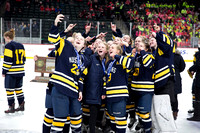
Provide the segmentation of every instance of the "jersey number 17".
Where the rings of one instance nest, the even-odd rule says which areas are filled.
[[[24,49],[17,49],[15,50],[16,60],[16,64],[23,64],[23,58],[25,57],[25,53]]]

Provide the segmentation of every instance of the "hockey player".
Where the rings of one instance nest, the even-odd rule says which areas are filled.
[[[47,108],[46,112],[44,116],[43,127],[43,131],[41,132],[45,133],[49,133],[50,132],[50,128],[51,128],[54,117],[52,104],[52,100],[51,93],[54,86],[55,85],[50,82],[49,82],[46,90],[45,107]],[[67,123],[66,121],[63,129],[63,131],[64,133],[68,133],[70,129],[70,118],[68,115],[67,119]],[[89,25],[85,27],[85,32],[84,32],[81,34],[85,37],[87,37],[88,34],[90,30],[91,26],[92,25]],[[65,30],[59,33],[61,38],[65,39],[66,34],[67,36],[67,31],[69,31],[68,26]],[[74,41],[74,38],[78,35],[80,34],[78,33],[73,33],[72,37],[68,37],[67,40],[71,42],[73,45]],[[48,57],[55,57],[57,53],[57,50],[56,52],[54,48],[48,55]],[[34,61],[36,61],[38,59],[37,56],[34,56]],[[51,77],[52,74],[51,73],[49,77]]]
[[[2,76],[5,77],[5,86],[6,90],[9,109],[4,112],[7,113],[13,113],[16,111],[24,111],[24,105],[25,103],[24,98],[24,94],[22,90],[23,82],[23,76],[25,75],[24,66],[26,59],[24,46],[20,43],[13,41],[15,34],[15,33],[14,29],[11,29],[11,30],[4,33],[4,38],[7,44],[5,45],[4,56],[4,60],[2,70]],[[19,107],[15,109],[15,97],[14,95],[15,93],[18,101]]]
[[[127,87],[128,83],[128,79],[127,68],[132,68],[129,66],[133,66],[133,60],[126,58],[128,57],[119,56],[122,54],[122,50],[120,45],[112,44],[109,49],[109,55],[111,58],[111,59],[107,64],[107,74],[106,93],[106,105],[108,113],[107,115],[110,117],[111,123],[111,127],[113,131],[120,133],[125,133],[126,131],[127,120],[126,119],[126,102],[129,95],[128,94],[128,89]]]
[[[174,95],[174,84],[175,80],[174,59],[174,55],[175,49],[173,41],[164,32],[160,31],[160,27],[156,24],[155,23],[154,28],[156,32],[152,32],[152,38],[150,38],[150,44],[152,49],[153,47],[153,53],[155,56],[155,61],[154,65],[155,69],[154,83],[155,87],[154,91],[155,95],[153,99],[153,104],[154,102],[152,109],[154,109],[151,114],[157,114],[153,116],[156,116],[155,121],[158,122],[159,127],[155,128],[155,129],[162,132],[166,131],[167,132],[172,131],[176,132],[176,128],[172,114],[171,105],[174,101],[175,100]],[[156,105],[160,105],[160,108],[156,107]],[[154,121],[154,117],[152,117],[152,121]],[[166,123],[164,127],[162,123]],[[167,117],[167,120],[163,118]]]
[[[85,38],[80,35],[76,36],[75,37],[73,45],[68,41],[64,39],[60,38],[60,36],[58,32],[58,22],[61,22],[64,16],[60,13],[56,18],[49,34],[48,40],[54,44],[56,48],[57,53],[56,58],[55,70],[51,77],[50,81],[54,84],[55,84],[55,88],[53,88],[52,93],[52,103],[54,114],[54,118],[51,129],[51,132],[62,132],[64,125],[67,120],[68,113],[69,115],[70,113],[70,117],[72,132],[76,133],[80,133],[81,131],[82,113],[81,105],[80,101],[82,100],[82,90],[78,87],[78,83],[82,83],[79,80],[80,76],[84,69],[85,58],[78,53],[84,48],[85,40],[83,39]],[[68,30],[70,30],[77,24],[70,24]]]
[[[196,63],[194,65],[189,68],[189,72],[193,75],[196,72],[194,83],[195,81],[195,94],[194,109],[194,113],[193,117],[189,118],[187,118],[187,120],[192,121],[200,121],[200,80],[199,82],[200,78],[200,45],[198,45],[198,52],[195,53]]]
[[[111,21],[111,27],[113,35],[114,41],[115,44],[119,44],[121,47],[123,51],[122,55],[125,55],[129,57],[132,56],[132,46],[133,42],[131,37],[128,35],[122,35],[122,33],[120,29],[117,29],[116,24],[113,24]],[[135,111],[135,106],[134,101],[132,96],[129,96],[129,100],[127,102],[127,107],[126,105],[127,111],[126,111],[127,113],[127,118],[128,116],[128,112],[130,115],[130,123],[128,125],[129,128],[131,129],[135,123],[136,122]],[[130,81],[128,85],[128,90],[132,89],[131,88],[131,81]],[[129,75],[129,79],[131,80],[131,77]],[[129,95],[131,95],[130,92]]]
[[[133,92],[133,96],[135,100],[136,109],[136,113],[139,117],[139,121],[142,126],[143,126],[145,133],[150,133],[151,131],[151,119],[150,115],[152,99],[154,90],[154,81],[152,78],[154,71],[153,65],[155,60],[154,56],[151,53],[151,51],[148,39],[146,37],[140,36],[139,35],[140,40],[141,40],[136,48],[137,52],[135,56],[135,59],[134,72],[132,76],[132,79],[131,88]]]
[[[170,97],[170,101],[174,101],[174,84],[175,72],[173,63],[174,61],[174,56],[175,48],[173,42],[164,32],[160,31],[160,27],[156,25],[154,27],[157,33],[153,32],[152,35],[152,37],[156,39],[157,45],[155,51],[155,93],[156,95],[163,94],[168,94]]]
[[[135,130],[140,130],[141,128],[139,121],[137,123],[135,108],[135,103],[134,93],[131,89],[131,85],[132,77],[134,70],[131,70],[129,74],[129,78],[130,82],[129,85],[130,83],[129,87],[130,85],[129,90],[129,98],[133,104],[131,105],[134,105],[134,108],[133,106],[132,111],[129,112],[130,116],[129,119],[130,117],[130,123],[129,121],[128,127],[131,129],[135,128]],[[137,53],[136,48],[138,48],[140,43],[142,42],[142,37],[137,37],[135,40],[135,47],[132,51],[133,58],[134,57],[138,54],[135,53]]]

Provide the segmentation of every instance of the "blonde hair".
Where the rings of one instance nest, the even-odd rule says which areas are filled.
[[[111,45],[115,45],[117,49],[118,51],[119,49],[119,55],[122,55],[123,51],[120,45],[114,44]]]
[[[138,36],[143,40],[141,40],[145,45],[146,50],[147,48],[147,52],[151,52],[150,44],[149,43],[149,39],[147,37],[143,36]]]
[[[74,38],[78,35],[81,35],[82,36],[80,32],[76,33],[78,32],[74,32],[72,35],[73,39]]]
[[[10,29],[10,30],[5,32],[4,35],[5,37],[9,37],[12,41],[14,39],[15,35],[15,30],[14,29]]]
[[[84,46],[87,46],[88,45],[86,40],[79,31],[78,33],[76,32],[75,31],[72,35],[72,36],[74,39],[75,41],[75,37],[79,35],[83,37],[84,39]]]
[[[117,49],[120,51],[119,54],[120,55],[122,55],[123,51],[120,45],[117,45]]]
[[[106,47],[107,53],[105,55],[105,59],[106,59],[105,63],[106,65],[109,60],[108,52],[109,48],[108,44],[106,42],[102,42]]]

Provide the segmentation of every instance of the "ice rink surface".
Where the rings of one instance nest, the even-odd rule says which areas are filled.
[[[25,111],[22,113],[15,113],[11,115],[8,115],[3,112],[8,108],[5,89],[4,88],[4,79],[1,75],[0,77],[0,133],[41,133],[42,131],[42,126],[43,118],[45,110],[44,103],[45,105],[45,97],[46,83],[42,83],[30,82],[31,80],[40,75],[40,73],[35,73],[34,70],[34,61],[31,59],[27,59],[27,61],[25,67],[26,75],[24,78],[24,84],[23,88],[25,96]],[[178,133],[200,133],[200,122],[190,122],[185,119],[192,116],[187,113],[188,110],[192,108],[192,99],[191,90],[192,80],[188,75],[186,70],[193,64],[191,63],[186,63],[186,67],[185,71],[181,74],[182,78],[183,89],[183,93],[179,95],[178,94],[179,104],[179,110],[178,117],[176,121],[177,129],[178,127]],[[3,60],[1,58],[0,65],[0,69],[1,68]],[[127,133],[131,133],[132,132],[128,129],[127,128]],[[16,100],[16,107],[18,106]]]

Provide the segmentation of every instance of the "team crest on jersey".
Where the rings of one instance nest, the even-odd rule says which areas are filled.
[[[77,64],[77,57],[69,57],[69,63],[73,63]]]

